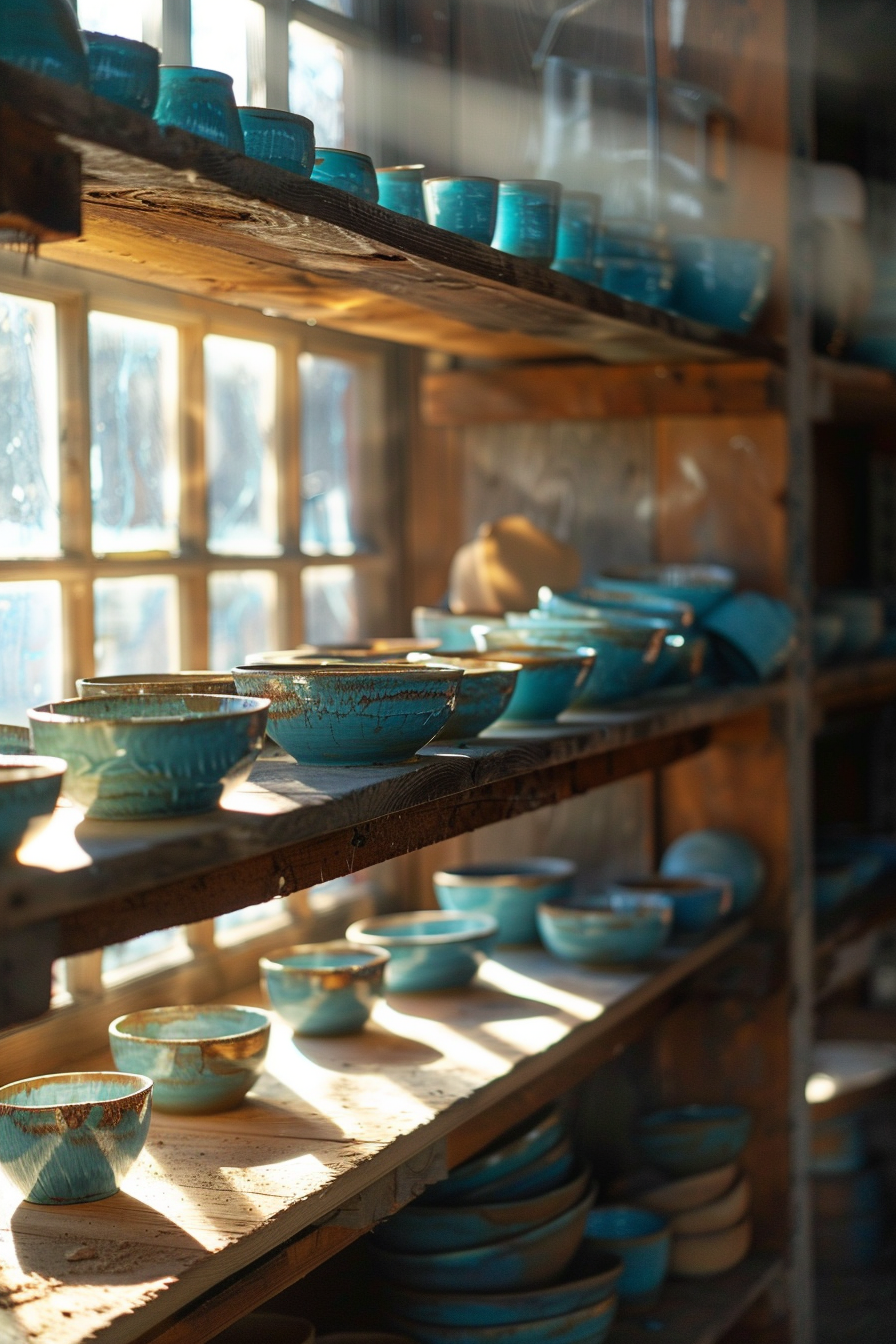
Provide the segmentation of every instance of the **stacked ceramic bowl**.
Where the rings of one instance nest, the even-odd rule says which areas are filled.
[[[588,1170],[577,1163],[562,1114],[552,1107],[515,1129],[376,1230],[371,1251],[382,1287],[382,1307],[391,1327],[423,1344],[494,1344],[512,1337],[516,1344],[599,1344],[609,1330],[617,1305],[615,1286],[621,1274],[620,1260],[597,1249],[582,1250],[586,1221],[595,1197]]]

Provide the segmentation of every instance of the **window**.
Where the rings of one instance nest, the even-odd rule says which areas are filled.
[[[265,47],[265,7],[256,0],[191,0],[191,44],[193,65],[226,72],[233,78],[237,106],[266,106]]]
[[[156,9],[161,10],[161,0],[154,4],[152,0],[85,0],[77,0],[77,11],[80,24],[84,30],[117,35],[134,40],[153,40],[147,31],[154,19],[157,26],[161,28],[161,12],[157,16],[152,12]]]
[[[314,121],[316,143],[321,146],[338,148],[345,145],[345,50],[341,43],[305,23],[293,20],[289,25],[289,109]]]
[[[0,558],[58,555],[60,547],[59,508],[59,433],[57,391],[57,360],[54,307],[50,303],[0,294]]]

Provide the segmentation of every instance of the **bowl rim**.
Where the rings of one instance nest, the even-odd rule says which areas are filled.
[[[89,1070],[40,1075],[14,1081],[0,1087],[0,1110],[27,1111],[61,1110],[66,1112],[69,1108],[106,1104],[110,1101],[119,1102],[137,1098],[153,1089],[154,1080],[146,1075],[116,1070]],[[67,1102],[42,1103],[33,1105],[5,1100],[4,1094],[31,1084],[41,1084],[69,1082],[110,1081],[116,1079],[136,1084],[128,1091],[123,1091],[120,1096],[99,1100],[84,1099]]]
[[[77,724],[94,726],[98,728],[113,724],[133,726],[142,725],[151,728],[160,724],[180,724],[203,721],[223,721],[230,717],[248,717],[268,709],[271,703],[268,698],[237,695],[221,695],[210,693],[182,693],[180,698],[185,701],[210,699],[235,702],[223,712],[210,710],[206,712],[196,709],[192,712],[159,714],[155,716],[123,714],[117,718],[112,715],[70,714],[57,712],[54,707],[60,705],[84,705],[97,706],[117,702],[140,700],[149,705],[154,701],[170,698],[160,695],[111,695],[92,697],[74,697],[54,701],[29,709],[28,716],[33,723],[56,725]]]
[[[550,898],[540,903],[537,908],[537,914],[544,912],[550,916],[596,916],[605,916],[657,915],[662,923],[670,924],[674,914],[674,903],[672,898],[659,893],[633,893],[608,891],[597,896],[597,900],[609,900],[615,895],[624,895],[639,903],[641,907],[626,911],[598,904],[587,906],[577,905],[576,901],[582,899],[580,895]]]
[[[521,645],[502,646],[485,651],[482,655],[484,661],[497,652],[510,654],[512,661],[516,662],[522,671],[536,668],[568,663],[577,663],[582,667],[593,665],[597,655],[596,650],[583,645],[576,649],[567,647],[547,645]]]
[[[125,687],[133,685],[156,684],[161,686],[169,683],[175,685],[183,681],[200,680],[219,681],[223,684],[234,685],[232,673],[208,670],[185,670],[176,672],[133,674],[118,674],[102,676],[79,677],[75,683],[79,686],[118,686]]]
[[[373,167],[373,161],[371,156],[360,151],[353,151],[346,148],[316,145],[315,149],[315,153],[322,153],[337,154],[341,156],[355,159],[364,163],[368,163]]]
[[[463,669],[450,667],[440,664],[436,666],[406,663],[402,660],[389,662],[346,662],[328,661],[316,662],[312,660],[307,663],[238,666],[233,669],[234,680],[237,675],[274,676],[291,675],[298,676],[321,675],[326,677],[350,675],[354,677],[412,675],[426,681],[437,682],[447,680],[453,684],[459,683],[464,675]]]
[[[752,1113],[748,1107],[735,1103],[693,1103],[683,1106],[662,1108],[638,1117],[636,1123],[639,1132],[658,1132],[672,1128],[681,1129],[689,1129],[708,1124],[717,1124],[721,1122],[752,1122]]]
[[[578,871],[578,865],[572,860],[561,857],[547,856],[533,856],[518,861],[519,869],[528,864],[533,866],[528,872],[512,872],[513,864],[491,861],[462,865],[449,869],[438,870],[433,875],[433,884],[461,888],[470,885],[478,885],[476,878],[487,880],[491,886],[537,886],[547,881],[574,877]],[[544,864],[544,868],[539,870],[535,865]]]
[[[498,920],[483,912],[463,912],[436,910],[421,910],[366,917],[351,924],[346,931],[346,941],[355,941],[365,946],[379,946],[381,939],[386,947],[393,938],[398,946],[434,947],[479,941],[496,936],[499,930]],[[480,926],[444,933],[412,933],[405,937],[397,936],[388,929],[425,920],[448,924],[463,921]],[[388,926],[386,931],[368,932],[364,926],[373,923]]]
[[[168,63],[159,65],[160,75],[164,71],[188,71],[192,76],[215,81],[221,83],[227,83],[233,88],[233,78],[225,72],[206,67],[196,67],[191,65]]]
[[[0,757],[0,786],[37,781],[42,781],[63,776],[67,768],[67,762],[60,757],[3,753]]]
[[[301,124],[303,128],[309,130],[313,136],[314,124],[312,120],[300,114],[281,109],[248,105],[238,105],[237,109],[242,124],[242,113],[248,113],[252,117],[258,117],[263,120],[268,120],[290,124]]]
[[[153,45],[139,39],[133,39],[118,35],[99,31],[81,29],[81,37],[87,42],[88,48],[92,45],[92,40],[99,40],[129,49],[142,49],[153,53],[160,62],[161,56],[159,49]]]
[[[136,1009],[118,1016],[109,1024],[108,1031],[110,1037],[124,1041],[135,1041],[156,1046],[172,1045],[176,1046],[205,1045],[215,1042],[232,1042],[249,1039],[260,1034],[269,1033],[273,1016],[266,1009],[236,1004],[210,1004],[192,1005],[169,1005],[148,1009]],[[137,1016],[149,1017],[157,1014],[194,1012],[198,1010],[232,1009],[261,1016],[265,1020],[257,1025],[240,1031],[203,1036],[169,1038],[145,1036],[122,1029],[122,1025],[129,1018]]]
[[[509,1304],[510,1300],[519,1297],[535,1297],[542,1294],[546,1295],[568,1289],[618,1280],[624,1271],[624,1264],[621,1257],[605,1249],[602,1254],[616,1262],[599,1272],[568,1280],[564,1277],[557,1281],[540,1287],[525,1288],[497,1293],[465,1293],[451,1294],[457,1302],[471,1301],[477,1304]],[[404,1298],[428,1301],[433,1298],[444,1296],[435,1290],[416,1289],[404,1284],[394,1284],[394,1289],[397,1295]],[[599,1301],[616,1301],[616,1294],[611,1294]]]
[[[581,1185],[581,1195],[567,1207],[571,1208],[579,1203],[586,1193],[595,1186],[592,1167],[588,1163],[578,1162],[574,1168],[572,1175],[561,1184],[520,1199],[502,1201],[494,1200],[475,1204],[467,1203],[447,1205],[411,1203],[399,1212],[411,1214],[413,1218],[420,1217],[425,1221],[434,1221],[441,1217],[464,1216],[486,1213],[493,1210],[512,1211],[516,1206],[520,1209],[542,1202],[546,1202],[560,1194]]]
[[[481,175],[438,175],[424,179],[424,187],[430,183],[443,182],[481,182],[494,184],[497,190],[500,180],[492,177]],[[429,610],[439,610],[434,607]]]
[[[698,1242],[714,1242],[742,1237],[747,1230],[752,1229],[753,1219],[752,1211],[748,1210],[746,1214],[739,1220],[726,1228],[716,1229],[712,1231],[695,1233],[674,1233],[675,1242],[684,1242],[693,1245]]]
[[[362,972],[384,967],[391,958],[389,951],[375,946],[352,943],[347,939],[334,939],[319,943],[305,943],[282,947],[266,953],[259,957],[259,968],[270,974],[301,977],[345,971]],[[297,966],[284,964],[279,958],[300,954],[319,954],[328,950],[334,952],[338,949],[367,959],[352,964],[340,966]]]
[[[651,1219],[661,1224],[652,1231],[628,1235],[613,1236],[590,1233],[587,1223],[583,1241],[611,1241],[628,1245],[641,1244],[648,1244],[654,1241],[670,1238],[671,1234],[668,1218],[661,1214],[636,1204],[618,1203],[596,1206],[588,1217],[589,1224],[592,1216],[608,1212],[634,1214]]]

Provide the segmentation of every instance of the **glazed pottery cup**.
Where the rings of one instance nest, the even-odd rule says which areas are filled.
[[[426,212],[423,191],[423,164],[382,168],[376,170],[379,193],[379,204],[391,211],[426,222]]]
[[[299,945],[273,952],[261,958],[259,964],[263,983],[273,1008],[299,1035],[332,1036],[355,1033],[362,1029],[383,989],[384,972],[390,953],[376,948],[363,949],[344,941]]]
[[[765,882],[766,870],[762,855],[753,843],[745,837],[734,832],[717,829],[707,829],[685,833],[672,842],[663,855],[660,865],[660,873],[669,877],[720,876],[731,884],[734,912],[740,912],[752,906],[758,898]]]
[[[619,1256],[623,1266],[617,1289],[620,1299],[627,1303],[650,1302],[658,1291],[668,1272],[670,1251],[670,1235],[667,1222],[661,1215],[636,1206],[610,1205],[594,1209],[588,1217],[585,1232],[585,1245],[590,1244]]]
[[[751,329],[769,294],[774,263],[774,249],[766,244],[741,239],[688,236],[673,239],[671,244],[676,273],[670,305],[684,315],[734,332],[745,333]]]
[[[460,988],[468,984],[495,945],[498,929],[496,920],[485,914],[458,915],[452,912],[430,910],[371,917],[352,924],[346,932],[346,940],[356,945],[388,950],[390,957],[385,969],[385,983],[387,991],[410,992]]]
[[[556,182],[536,180],[520,180],[499,182],[496,224],[491,246],[502,251],[547,265],[553,260],[556,242],[559,209],[562,186]]]
[[[594,587],[629,599],[675,601],[689,606],[700,620],[734,590],[736,579],[735,571],[725,566],[684,563],[680,564],[653,564],[605,569],[594,580]]]
[[[145,1144],[150,1122],[153,1086],[150,1077],[126,1073],[90,1072],[48,1075],[10,1083],[0,1089],[0,1166],[29,1203],[61,1205],[96,1201],[114,1195]]]
[[[502,628],[485,632],[481,637],[493,651],[492,655],[512,660],[520,668],[512,697],[498,724],[510,728],[518,724],[553,722],[581,691],[594,664],[594,651],[590,648],[525,647],[515,632]]]
[[[436,872],[433,877],[434,890],[441,908],[466,912],[481,911],[493,916],[498,922],[498,945],[529,944],[538,941],[536,910],[541,902],[571,895],[576,865],[569,860],[546,857],[506,863],[482,863]]]
[[[482,630],[500,628],[505,625],[503,616],[482,615],[474,613],[458,615],[441,608],[415,607],[412,612],[412,628],[415,635],[422,639],[432,639],[441,653],[465,652],[474,645],[473,630],[476,626]]]
[[[222,72],[187,66],[162,66],[159,73],[160,85],[154,118],[160,126],[175,126],[240,153],[244,152],[243,134],[233,92],[233,82],[230,76]]]
[[[595,281],[604,289],[625,299],[660,309],[668,309],[671,305],[675,272],[675,266],[669,261],[646,258],[606,257],[595,267]]]
[[[89,85],[89,71],[86,47],[72,6],[65,0],[3,0],[0,4],[0,59],[28,70],[88,89]]]
[[[83,32],[87,45],[91,92],[138,113],[152,115],[156,105],[159,89],[159,52],[155,47],[143,42],[96,32]]]
[[[521,666],[513,662],[489,661],[474,654],[468,658],[440,657],[433,659],[448,666],[460,667],[464,674],[457,688],[455,710],[435,740],[456,742],[474,739],[504,714],[512,698]]]
[[[739,1158],[749,1138],[752,1125],[751,1115],[745,1107],[734,1105],[692,1105],[654,1112],[641,1118],[637,1124],[636,1135],[638,1146],[648,1161],[673,1176],[687,1176],[709,1171]]]
[[[267,1049],[270,1030],[270,1017],[264,1010],[230,1005],[166,1007],[139,1011],[116,1018],[108,1027],[112,1056],[118,1067],[138,1068],[154,1080],[156,1109],[179,1114],[208,1114],[232,1109],[239,1105],[260,1074]]]
[[[236,695],[236,689],[231,672],[185,671],[172,673],[127,674],[82,678],[75,683],[80,698],[92,698],[97,696],[122,694],[129,695],[188,694]]]
[[[593,283],[595,279],[594,263],[593,259],[595,238],[600,221],[602,198],[594,193],[564,191],[560,200],[555,251],[551,269]]]
[[[316,147],[312,175],[312,179],[338,189],[373,204],[378,202],[378,185],[376,171],[370,157],[365,154],[348,150],[325,147]]]
[[[423,184],[426,215],[430,224],[481,243],[491,244],[495,229],[498,201],[498,183],[496,179],[480,177],[441,177],[428,179]]]
[[[662,654],[665,639],[672,629],[668,620],[631,611],[611,611],[606,609],[598,617],[584,619],[555,617],[543,612],[507,613],[507,621],[512,633],[533,645],[565,645],[572,648],[590,647],[595,653],[594,663],[584,683],[571,702],[571,709],[590,710],[639,695],[648,688]]]
[[[591,964],[627,964],[640,962],[656,953],[669,937],[673,915],[672,902],[665,896],[612,893],[608,895],[542,903],[537,910],[538,930],[542,941],[552,954],[562,959]]]
[[[661,874],[642,877],[614,880],[612,888],[621,892],[662,895],[671,900],[673,907],[673,929],[680,933],[705,932],[733,909],[733,894],[729,883],[726,878],[696,877],[668,877]]]
[[[495,1199],[495,1189],[504,1182],[514,1180],[521,1171],[529,1171],[533,1164],[543,1160],[554,1151],[560,1142],[566,1142],[567,1125],[562,1112],[553,1104],[516,1126],[493,1143],[483,1152],[454,1169],[446,1179],[429,1188],[423,1197],[427,1203],[450,1205],[459,1203],[478,1204]],[[524,1197],[516,1194],[507,1195],[503,1189],[499,1199]]]
[[[4,754],[0,756],[0,862],[16,850],[31,822],[38,817],[49,817],[56,805],[67,763],[59,758],[28,755]]]
[[[304,116],[274,109],[253,107],[240,107],[238,113],[243,136],[246,155],[306,178],[311,177],[315,159],[314,123]]]

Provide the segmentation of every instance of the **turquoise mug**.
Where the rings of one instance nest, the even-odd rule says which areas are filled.
[[[753,325],[770,292],[775,250],[767,244],[742,239],[690,236],[673,239],[672,250],[677,272],[670,306],[684,315],[733,332],[747,333]]]
[[[555,252],[551,269],[590,282],[595,282],[594,261],[595,240],[600,221],[602,200],[599,195],[589,192],[564,192],[560,201]]]
[[[3,0],[0,4],[0,59],[30,71],[85,88],[89,88],[89,71],[86,46],[72,7],[67,0]]]
[[[427,179],[423,185],[426,214],[430,224],[481,243],[490,244],[494,235],[498,200],[498,183],[496,179],[481,177],[439,177]]]
[[[84,32],[83,36],[87,44],[91,91],[96,95],[144,115],[152,115],[156,105],[159,89],[159,52],[155,47],[143,42],[103,33]]]
[[[675,269],[671,262],[662,260],[610,256],[599,260],[595,268],[595,280],[602,288],[625,299],[662,309],[671,307]]]
[[[390,211],[423,221],[427,219],[423,191],[423,165],[407,165],[377,169],[376,174],[379,191],[379,203]]]
[[[244,152],[243,134],[233,92],[233,79],[223,72],[185,66],[162,66],[160,70],[160,90],[154,118],[160,126],[175,126],[240,153]]]
[[[713,636],[720,654],[736,679],[751,682],[766,680],[783,670],[792,649],[796,624],[793,612],[784,602],[756,592],[740,592],[730,596],[703,617],[703,628]]]
[[[319,146],[315,152],[314,168],[311,175],[312,179],[343,191],[376,205],[379,196],[376,172],[371,157],[359,152]]]
[[[510,254],[547,265],[553,261],[556,243],[559,211],[562,188],[560,183],[540,180],[508,180],[499,182],[496,226],[492,241],[494,247]]]
[[[238,113],[244,139],[245,152],[248,156],[309,179],[314,166],[315,156],[314,126],[312,121],[301,115],[273,109],[254,107],[240,107]]]

